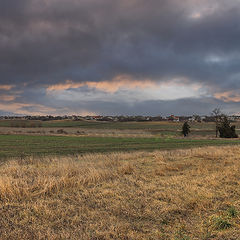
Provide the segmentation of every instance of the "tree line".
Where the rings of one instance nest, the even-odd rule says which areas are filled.
[[[215,123],[216,127],[215,131],[216,133],[216,139],[219,135],[220,138],[238,138],[238,136],[236,132],[236,128],[235,125],[230,126],[232,125],[231,124],[227,116],[221,112],[220,108],[216,108],[212,111],[212,115],[214,118]],[[183,123],[182,129],[182,133],[184,137],[188,136],[191,130],[189,129],[191,128],[188,122],[187,121]]]

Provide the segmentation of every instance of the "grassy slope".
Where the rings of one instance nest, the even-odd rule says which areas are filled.
[[[38,136],[16,135],[0,135],[0,157],[10,157],[32,155],[63,155],[80,153],[99,152],[131,151],[136,150],[155,150],[159,149],[163,150],[185,148],[202,146],[234,144],[239,144],[239,140],[211,139],[194,139],[152,138],[130,138],[122,137],[124,138],[112,137],[87,137],[53,136]]]
[[[180,132],[183,123],[169,122],[107,122],[85,121],[73,121],[69,120],[53,121],[46,121],[42,122],[40,121],[4,120],[0,120],[0,127],[7,127],[20,126],[25,125],[26,128],[29,128],[33,126],[37,127],[40,123],[42,129],[47,128],[73,128],[88,129],[92,129],[123,130],[140,130],[152,133],[153,134],[159,134],[170,135],[174,136],[179,135],[179,130]],[[215,136],[215,127],[214,123],[191,123],[191,136]],[[238,128],[237,132],[240,133],[240,122],[233,123]]]
[[[13,161],[9,161],[0,167],[0,197],[1,201],[0,212],[0,233],[1,239],[75,239],[82,240],[89,239],[93,240],[102,239],[125,239],[137,240],[141,239],[184,240],[190,239],[199,240],[207,239],[224,240],[238,240],[240,235],[240,204],[239,199],[240,191],[239,162],[240,148],[233,147],[209,147],[204,149],[178,150],[167,152],[152,152],[99,154],[87,155],[72,158],[17,159]]]

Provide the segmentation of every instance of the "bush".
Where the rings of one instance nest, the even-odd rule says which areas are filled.
[[[190,127],[188,123],[189,122],[184,122],[183,126],[182,127],[182,133],[184,136],[185,138],[190,132]]]
[[[230,126],[230,123],[227,117],[225,115],[222,121],[218,127],[218,130],[220,134],[221,139],[222,138],[238,138],[238,134],[237,136],[236,131],[234,124],[233,126]]]
[[[57,132],[59,134],[67,134],[67,132],[62,129],[58,129]]]

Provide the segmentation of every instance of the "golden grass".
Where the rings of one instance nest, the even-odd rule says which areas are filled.
[[[0,134],[17,135],[44,135],[61,136],[59,135],[68,136],[77,136],[84,137],[82,136],[95,137],[145,137],[143,138],[150,137],[156,137],[156,135],[147,130],[143,130],[133,129],[135,130],[128,129],[124,129],[120,130],[116,129],[93,129],[69,127],[53,127],[49,128],[45,127],[37,128],[28,128],[0,127]],[[63,130],[63,133],[59,134],[57,130]],[[163,134],[159,133],[157,135],[159,136],[163,136]]]
[[[237,145],[232,147],[212,147],[149,153],[142,152],[130,153],[95,154],[71,157],[53,158],[32,158],[11,160],[0,166],[0,239],[88,239],[92,240],[103,239],[161,239],[165,240],[210,239],[240,239],[240,197],[240,149]]]

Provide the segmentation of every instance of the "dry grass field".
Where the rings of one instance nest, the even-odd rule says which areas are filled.
[[[115,129],[105,129],[77,128],[73,127],[57,128],[56,127],[48,128],[43,127],[41,128],[26,128],[6,127],[0,127],[0,134],[9,135],[22,135],[53,136],[57,136],[61,135],[66,136],[78,136],[85,137],[83,136],[98,137],[153,137],[157,135],[162,136],[164,134],[158,134],[160,133],[153,134],[153,133],[149,131],[143,130],[121,129],[123,130]]]
[[[160,152],[115,153],[107,154],[90,154],[72,157],[26,158],[9,160],[0,166],[0,239],[87,239],[91,240],[118,239],[158,239],[166,240],[223,239],[227,240],[240,239],[240,149],[237,145],[229,147],[212,147]]]

